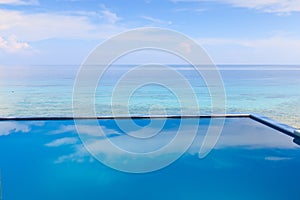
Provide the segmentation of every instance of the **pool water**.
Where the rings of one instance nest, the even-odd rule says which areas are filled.
[[[76,131],[74,120],[0,120],[0,149],[1,191],[3,200],[31,199],[29,200],[78,199],[265,199],[298,199],[300,174],[300,150],[298,145],[293,142],[293,138],[249,118],[226,118],[222,133],[214,149],[204,158],[200,159],[198,154],[208,127],[212,118],[201,118],[196,125],[193,118],[184,118],[154,119],[158,122],[165,121],[162,130],[158,133],[172,139],[175,135],[180,123],[184,122],[188,125],[190,130],[197,129],[197,134],[192,144],[180,158],[165,168],[147,173],[126,173],[111,168],[101,163],[87,151]],[[145,149],[158,148],[168,143],[160,143],[166,137],[153,137],[153,143],[140,145],[126,139],[127,135],[118,127],[118,122],[125,122],[130,119],[101,119],[97,121],[107,135],[101,140],[110,140],[116,144],[124,141],[123,147],[144,150],[140,147],[145,145]],[[104,152],[107,159],[120,163],[128,162],[121,156],[109,151]],[[150,119],[135,119],[135,122],[141,126],[146,126],[150,123]],[[89,130],[88,125],[91,120],[83,120]]]

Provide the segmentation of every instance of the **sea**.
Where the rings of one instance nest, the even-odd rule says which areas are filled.
[[[98,76],[99,79],[96,86],[81,92],[93,92],[94,111],[97,116],[127,115],[158,115],[162,114],[175,115],[181,115],[184,108],[184,113],[199,114],[225,114],[223,109],[211,109],[214,105],[213,100],[218,101],[210,92],[215,87],[221,86],[212,84],[211,80],[207,82],[198,69],[188,65],[171,65],[164,69],[155,67],[138,71],[135,65],[123,65],[121,66],[110,66],[99,76],[96,72],[99,66],[95,66],[95,73],[91,73],[91,77]],[[221,80],[226,102],[225,107],[225,113],[254,113],[266,116],[300,129],[300,66],[292,65],[217,65],[216,69],[219,76],[217,82]],[[80,65],[45,65],[41,66],[0,66],[0,117],[68,117],[73,116],[74,84],[84,80],[76,78],[80,72]],[[182,103],[192,98],[196,97],[198,105]],[[211,70],[208,66],[200,70]],[[125,87],[129,90],[119,90]],[[178,75],[174,75],[174,70]],[[84,108],[85,101],[82,102]],[[84,79],[89,80],[88,76]],[[132,71],[136,73],[127,73]]]
[[[39,200],[66,199],[198,199],[202,197],[206,199],[282,199],[298,199],[300,173],[296,172],[300,166],[299,141],[287,135],[248,118],[227,118],[224,123],[222,118],[217,118],[213,124],[211,118],[183,118],[172,118],[164,119],[160,118],[155,120],[143,119],[132,119],[82,120],[17,120],[0,120],[0,199],[21,199]],[[88,66],[87,72],[79,66],[0,66],[0,117],[66,117],[84,115],[92,104],[96,116],[126,115],[168,115],[193,114],[257,113],[299,128],[300,116],[300,66],[270,66],[220,65],[214,69],[210,66],[204,66],[196,69],[190,65],[162,66],[152,64],[139,67],[134,65],[110,66],[99,75],[103,66]],[[212,145],[210,137],[206,137],[209,130],[215,131],[219,127],[224,128],[216,145],[205,158],[199,157],[200,148]],[[99,126],[104,134],[99,133]],[[221,107],[224,102],[225,110]]]

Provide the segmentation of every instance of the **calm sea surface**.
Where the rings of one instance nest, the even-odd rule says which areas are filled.
[[[219,71],[223,81],[226,94],[226,113],[258,113],[275,119],[296,127],[300,127],[300,66],[253,66],[239,65],[228,66],[218,66]],[[27,67],[5,66],[0,67],[0,116],[73,116],[72,105],[73,86],[79,66],[35,66]],[[138,88],[131,94],[129,99],[122,95],[117,95],[113,102],[115,111],[114,114],[126,114],[128,110],[130,114],[180,114],[181,110],[180,103],[182,99],[178,99],[171,87],[179,88],[184,95],[179,98],[189,99],[191,96],[179,82],[171,77],[164,77],[169,80],[171,84],[169,89],[165,86],[157,84],[148,84]],[[117,82],[130,68],[130,66],[116,66],[110,68],[102,77],[97,88],[95,88],[95,110],[97,115],[112,115],[111,106],[111,97],[116,87],[120,87]],[[172,67],[188,81],[197,97],[201,114],[211,114],[211,97],[205,82],[193,68],[181,65]],[[162,72],[153,70],[142,72],[154,77]],[[184,109],[189,110],[193,114],[197,108],[193,105],[188,105]],[[131,85],[135,83],[135,79],[131,78],[127,83]],[[126,87],[123,82],[121,86]]]

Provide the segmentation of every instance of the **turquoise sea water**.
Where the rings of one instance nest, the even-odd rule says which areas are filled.
[[[257,113],[268,116],[275,119],[296,127],[300,127],[299,120],[300,122],[300,66],[257,66],[235,65],[233,66],[218,66],[224,83],[226,94],[226,111],[229,113]],[[0,116],[72,116],[72,98],[73,86],[77,71],[80,66],[59,66],[3,67],[2,65],[0,77]],[[164,108],[166,114],[180,114],[180,104],[175,95],[164,87],[152,84],[140,88],[133,94],[129,100],[120,98],[115,100],[114,103],[116,110],[116,114],[126,114],[127,109],[133,114],[149,114],[150,109],[152,114],[162,114],[162,108]],[[101,81],[100,85],[97,89],[95,95],[96,115],[112,115],[111,108],[111,94],[118,80],[124,72],[129,66],[118,66],[107,72]],[[190,66],[174,66],[174,68],[186,78],[192,86],[199,101],[200,109],[200,114],[210,114],[211,98],[203,80]],[[186,107],[193,114],[196,108],[192,105]],[[176,85],[176,80],[174,80],[174,86],[184,90],[180,85]],[[186,94],[185,98],[190,98],[190,94]],[[153,74],[161,72],[158,71]]]

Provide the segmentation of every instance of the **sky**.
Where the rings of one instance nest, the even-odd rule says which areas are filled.
[[[300,0],[294,0],[126,0],[4,0],[0,0],[0,65],[79,65],[97,45],[115,35],[127,30],[142,27],[160,27],[177,31],[190,37],[201,45],[216,64],[300,64]]]

